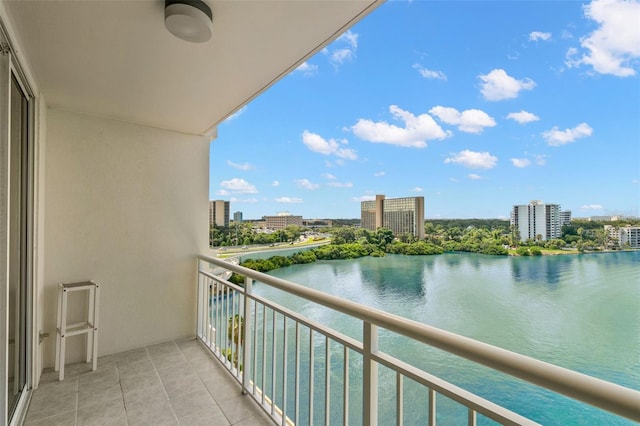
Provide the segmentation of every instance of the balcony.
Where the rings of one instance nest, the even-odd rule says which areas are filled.
[[[59,382],[57,372],[49,371],[43,374],[39,388],[34,392],[24,426],[48,425],[157,425],[268,425],[273,423],[249,398],[241,395],[240,388],[217,360],[196,339],[184,339],[146,347],[100,358],[97,371],[91,372],[89,364],[74,364],[67,367],[65,380]]]
[[[533,425],[537,423],[382,352],[377,345],[378,330],[385,329],[439,348],[553,391],[566,395],[636,421],[640,420],[639,392],[376,310],[207,256],[198,256],[198,312],[197,339],[180,339],[99,358],[97,371],[91,373],[89,364],[70,364],[65,381],[58,381],[57,373],[50,371],[44,373],[32,398],[25,425],[169,424],[174,425],[263,425],[272,424],[291,425],[319,423],[376,425],[378,421],[380,395],[389,398],[389,389],[381,390],[378,381],[380,365],[395,373],[394,396],[396,425],[415,420],[404,416],[404,382],[413,381],[422,386],[429,402],[421,414],[434,426],[438,413],[437,399],[445,397],[467,410],[466,421],[470,426],[489,419],[505,425]],[[357,318],[363,325],[362,341],[351,338],[252,293],[255,280]],[[232,270],[246,276],[245,287],[237,286],[222,278]]]
[[[384,352],[379,345],[378,333],[393,333],[442,350],[537,386],[636,421],[640,421],[640,392],[400,317],[210,257],[199,256],[198,309],[198,337],[226,367],[251,397],[279,424],[378,424],[382,401],[394,412],[395,424],[415,423],[417,416],[424,418],[430,426],[438,422],[475,425],[492,421],[499,424],[520,425],[538,424],[533,421],[444,380]],[[362,338],[349,337],[252,292],[254,280],[315,303],[321,308],[337,311],[362,324]],[[405,392],[408,381],[418,385],[412,388],[426,397],[427,404],[410,413],[406,413]],[[466,412],[463,419],[440,412],[440,403],[444,399]],[[244,287],[237,286],[221,278],[220,271],[233,271],[246,277]],[[395,378],[384,383],[381,379],[382,368]]]

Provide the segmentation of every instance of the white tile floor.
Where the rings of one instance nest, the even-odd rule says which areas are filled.
[[[58,381],[58,374],[52,371],[43,374],[39,388],[35,390],[26,417],[25,426],[47,426],[150,425],[154,426],[175,425],[197,426],[202,425],[273,425],[272,421],[260,409],[250,396],[241,394],[240,386],[196,339],[180,341],[174,341],[99,358],[97,371],[92,372],[89,364],[68,365],[65,369],[65,381]]]

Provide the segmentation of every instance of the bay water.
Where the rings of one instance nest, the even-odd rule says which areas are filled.
[[[500,257],[472,254],[446,254],[434,256],[411,256],[391,255],[381,258],[368,257],[352,260],[319,261],[309,265],[297,265],[272,271],[272,275],[353,301],[628,387],[640,390],[640,251],[533,257]],[[382,330],[380,336],[380,349],[452,383],[543,424],[556,425],[624,425],[632,423],[592,407],[555,394],[428,346]],[[253,292],[356,339],[362,340],[362,322],[259,283]],[[341,348],[335,348],[336,356],[332,355],[331,390],[330,413],[323,413],[325,378],[316,377],[314,423],[323,422],[325,414],[330,416],[331,424],[341,424]],[[408,425],[427,424],[427,390],[405,379],[404,388],[404,422]],[[395,425],[395,374],[381,366],[379,374],[379,425]],[[439,395],[437,424],[466,424],[467,409]],[[356,373],[350,380],[350,424],[361,424],[361,396],[357,395],[362,378]],[[323,338],[318,340],[314,363],[323,365]],[[301,424],[308,423],[308,404],[300,403]],[[305,383],[301,383],[300,399],[305,400]],[[478,424],[492,424],[488,419],[480,418]]]

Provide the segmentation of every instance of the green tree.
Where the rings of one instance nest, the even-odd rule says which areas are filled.
[[[417,241],[417,237],[410,233],[403,233],[398,236],[398,238],[401,242],[408,243],[412,243]]]
[[[378,247],[384,250],[387,246],[393,242],[394,238],[392,231],[390,229],[383,227],[379,227],[375,232],[375,238],[377,242]]]
[[[355,228],[351,227],[342,227],[336,228],[332,231],[332,244],[347,244],[352,243],[356,241],[356,235]]]
[[[299,239],[300,236],[302,232],[302,228],[300,226],[296,225],[288,225],[286,228],[286,232],[288,240],[289,241],[293,242]]]
[[[536,246],[529,248],[529,251],[532,256],[538,256],[542,255],[542,252],[540,248]]]

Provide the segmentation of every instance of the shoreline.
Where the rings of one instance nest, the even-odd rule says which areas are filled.
[[[542,252],[541,256],[559,256],[570,255],[593,254],[631,252],[640,251],[640,248],[633,248],[629,249],[625,249],[615,250],[610,249],[606,250],[586,250],[580,253],[578,250],[574,250],[559,252]],[[537,257],[533,255],[520,255],[516,253],[509,252],[507,256],[520,257]]]

